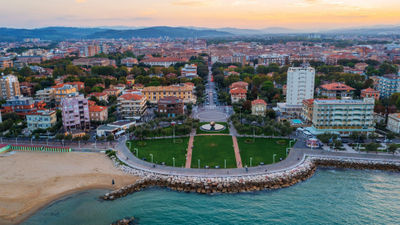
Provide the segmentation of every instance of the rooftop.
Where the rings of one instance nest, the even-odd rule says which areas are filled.
[[[355,90],[355,89],[349,86],[342,83],[334,82],[336,83],[325,84],[320,86],[320,88],[331,91],[351,91]]]

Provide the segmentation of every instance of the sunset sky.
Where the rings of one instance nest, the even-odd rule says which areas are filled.
[[[106,26],[191,26],[219,28],[224,27],[251,28],[282,27],[304,29],[315,29],[338,28],[377,25],[400,25],[400,0],[258,0],[119,0],[0,0],[0,27],[13,27],[28,28],[50,26],[76,26],[83,27]]]

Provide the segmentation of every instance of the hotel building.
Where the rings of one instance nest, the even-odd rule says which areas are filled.
[[[156,104],[159,100],[164,98],[168,96],[174,96],[183,100],[184,103],[191,103],[195,104],[196,102],[196,98],[194,94],[193,95],[194,90],[194,86],[186,84],[179,84],[181,85],[161,86],[152,86],[143,88],[142,92],[148,102]]]
[[[46,129],[50,128],[55,125],[57,121],[56,112],[57,111],[51,110],[39,110],[31,112],[30,113],[26,115],[27,122],[27,126],[29,130],[31,132],[37,129]]]
[[[316,132],[313,134],[328,133],[337,133],[344,136],[348,136],[352,132],[362,132],[367,133],[375,131],[374,125],[375,126],[373,118],[374,102],[374,98],[365,98],[362,100],[333,100],[315,99],[313,103],[313,116],[312,118],[313,128]]]
[[[2,76],[0,79],[0,98],[3,99],[9,99],[16,96],[20,96],[21,95],[19,82],[17,77],[13,75],[5,75],[7,76]]]

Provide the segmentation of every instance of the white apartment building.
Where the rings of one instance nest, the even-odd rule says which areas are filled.
[[[400,133],[400,113],[392,113],[394,114],[389,114],[388,119],[387,125],[387,129],[395,133]]]
[[[55,89],[53,88],[46,88],[42,90],[38,90],[36,93],[36,99],[39,100],[43,101],[48,104],[55,100]]]
[[[9,99],[13,97],[21,95],[19,83],[18,79],[16,76],[9,74],[11,75],[2,76],[0,79],[0,98],[3,99]]]
[[[182,77],[193,78],[198,76],[197,71],[197,65],[193,64],[186,64],[181,70],[181,75]]]
[[[373,132],[375,124],[373,117],[374,103],[375,102],[373,98],[365,98],[362,100],[339,100],[315,99],[313,105],[313,112],[312,125],[310,132],[316,135],[323,133],[336,133],[346,137],[353,132],[361,132],[366,133]]]
[[[289,67],[287,74],[287,85],[286,104],[288,107],[293,106],[301,106],[303,100],[308,99],[314,99],[314,89],[315,69],[309,66],[304,66],[302,67]]]

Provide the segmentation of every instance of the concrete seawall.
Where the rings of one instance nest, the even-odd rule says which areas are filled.
[[[313,175],[317,167],[358,169],[381,170],[387,171],[400,172],[400,162],[363,160],[338,159],[314,157],[308,157],[297,167],[286,171],[270,173],[265,172],[265,174],[251,175],[244,174],[240,176],[216,177],[176,176],[178,175],[171,176],[139,171],[126,166],[121,166],[122,171],[143,177],[135,183],[124,187],[118,190],[106,194],[101,197],[105,200],[113,200],[144,189],[148,187],[155,186],[163,187],[182,192],[189,192],[205,194],[220,193],[231,193],[248,192],[264,190],[270,190],[288,187],[300,182],[306,180]]]

